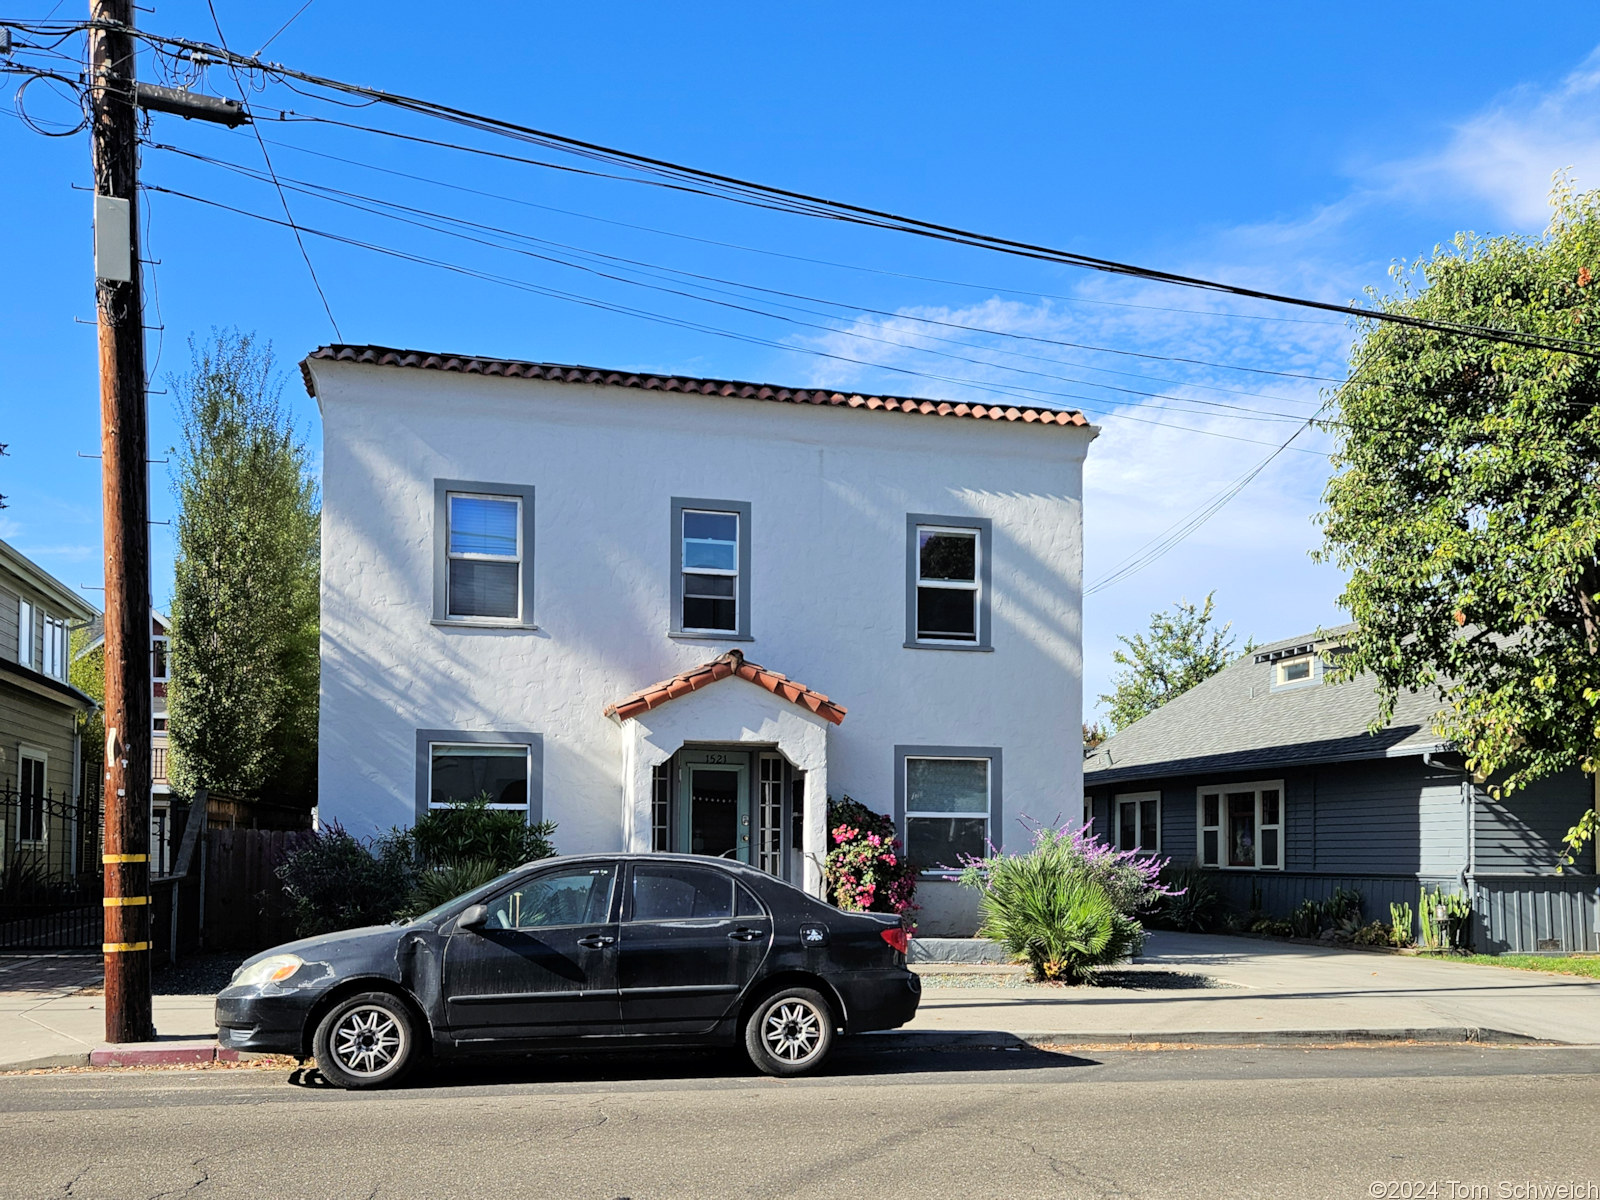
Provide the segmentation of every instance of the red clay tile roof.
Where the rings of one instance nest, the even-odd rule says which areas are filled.
[[[841,724],[848,710],[824,695],[757,664],[746,662],[740,650],[732,650],[708,662],[643,689],[605,708],[604,715],[616,717],[620,721],[634,718],[663,704],[725,678],[736,675],[804,708],[836,725]]]
[[[315,349],[300,365],[307,392],[314,396],[309,362],[319,360],[573,383],[608,385],[648,390],[859,409],[1006,421],[1054,427],[1086,427],[1090,423],[1079,411],[949,402],[921,398],[852,394],[824,390],[660,374],[640,374],[577,366],[430,353],[373,346],[331,345]]]

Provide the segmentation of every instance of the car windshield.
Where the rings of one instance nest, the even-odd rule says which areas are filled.
[[[411,919],[408,924],[427,923],[436,923],[449,912],[482,900],[521,870],[520,867],[503,874],[473,890],[451,899]]]

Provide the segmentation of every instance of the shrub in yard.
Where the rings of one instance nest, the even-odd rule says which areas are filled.
[[[550,840],[557,826],[552,822],[529,824],[521,811],[491,808],[488,794],[429,810],[410,830],[397,833],[408,840],[418,867],[427,871],[444,865],[476,861],[494,864],[496,875],[527,862],[553,856],[556,852]]]
[[[1295,926],[1288,920],[1269,918],[1262,918],[1254,923],[1250,928],[1250,932],[1265,936],[1278,937],[1290,937],[1295,936]]]
[[[1161,870],[1160,881],[1167,892],[1152,909],[1147,923],[1153,927],[1186,932],[1205,932],[1220,925],[1222,917],[1222,898],[1203,871],[1193,866],[1174,869],[1169,866]]]
[[[828,840],[830,845],[825,864],[825,893],[840,910],[896,913],[907,923],[918,907],[915,902],[917,875],[895,834],[892,819],[868,808],[846,795],[840,802],[828,802]]]
[[[1307,899],[1302,901],[1290,915],[1289,922],[1293,929],[1293,935],[1305,938],[1316,938],[1320,932],[1322,925],[1322,906],[1315,901]]]
[[[997,853],[967,863],[960,882],[980,891],[980,935],[1000,943],[1017,959],[1027,962],[1035,979],[1083,983],[1097,966],[1121,960],[1142,948],[1144,932],[1136,914],[1152,909],[1169,891],[1158,880],[1163,861],[1137,852],[1119,852],[1084,828],[1036,828],[1031,849],[1020,856]]]
[[[1372,946],[1386,946],[1392,943],[1395,932],[1392,926],[1383,922],[1375,921],[1356,929],[1351,939],[1355,945]]]
[[[293,907],[298,936],[304,937],[390,921],[406,907],[413,874],[409,849],[403,837],[390,836],[374,842],[357,839],[336,822],[319,830],[314,837],[287,856],[275,871]]]

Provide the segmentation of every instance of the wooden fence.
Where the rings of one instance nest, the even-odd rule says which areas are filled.
[[[292,910],[274,871],[290,853],[315,836],[310,830],[274,830],[235,828],[212,828],[207,834],[207,857],[205,867],[204,933],[206,949],[254,952],[295,938]]]

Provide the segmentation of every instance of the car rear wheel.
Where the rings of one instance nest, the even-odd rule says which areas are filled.
[[[335,1006],[320,1022],[313,1038],[313,1052],[320,1071],[330,1082],[347,1089],[369,1089],[393,1084],[405,1074],[415,1057],[415,1035],[412,1019],[405,1004],[396,996],[382,991],[352,995]]]
[[[834,1034],[834,1019],[828,1001],[815,990],[798,986],[781,988],[756,1006],[745,1026],[745,1046],[752,1063],[765,1074],[783,1077],[800,1075],[817,1068],[830,1052]]]

